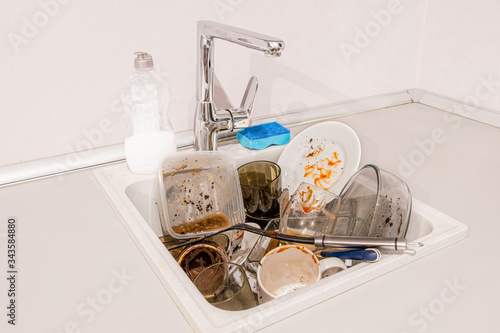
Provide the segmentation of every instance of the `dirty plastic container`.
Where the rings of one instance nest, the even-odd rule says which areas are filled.
[[[163,161],[159,175],[159,196],[158,205],[163,232],[177,239],[187,239],[207,235],[235,224],[244,222],[244,210],[239,180],[235,161],[232,157],[222,152],[202,151],[169,156]]]

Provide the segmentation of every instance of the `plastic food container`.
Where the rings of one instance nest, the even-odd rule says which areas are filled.
[[[159,175],[159,196],[158,205],[163,232],[177,239],[188,239],[203,236],[228,227],[235,224],[244,222],[244,211],[240,186],[236,165],[234,159],[225,153],[217,152],[192,152],[183,154],[178,153],[167,157],[162,163]]]

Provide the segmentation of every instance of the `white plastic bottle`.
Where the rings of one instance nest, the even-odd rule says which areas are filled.
[[[129,113],[129,122],[128,135],[125,140],[125,156],[129,168],[133,173],[142,174],[151,174],[159,171],[161,163],[166,156],[176,152],[175,136],[167,115],[167,111],[170,100],[170,91],[168,82],[161,79],[154,69],[152,56],[143,52],[135,52],[136,57],[134,61],[135,72],[132,73],[128,87],[123,98]]]

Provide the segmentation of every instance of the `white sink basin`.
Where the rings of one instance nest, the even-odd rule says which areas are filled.
[[[147,259],[168,292],[193,328],[200,332],[248,332],[262,328],[357,286],[466,237],[468,232],[468,226],[414,199],[410,225],[407,235],[408,240],[422,242],[425,246],[401,255],[385,254],[378,263],[362,263],[280,298],[245,311],[226,311],[214,307],[205,300],[157,237],[162,236],[157,206],[157,185],[155,176],[142,176],[130,174],[126,164],[122,163],[97,170],[95,175],[103,192],[142,253]],[[241,147],[238,143],[222,146],[221,151],[230,151],[240,165],[252,160],[261,159],[277,161],[283,147],[271,147],[263,151],[253,152]]]

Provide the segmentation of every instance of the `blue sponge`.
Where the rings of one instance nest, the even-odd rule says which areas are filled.
[[[290,130],[275,122],[268,123],[250,127],[240,130],[237,134],[237,138],[244,147],[259,150],[263,149],[271,145],[282,145],[288,143],[290,140]]]

